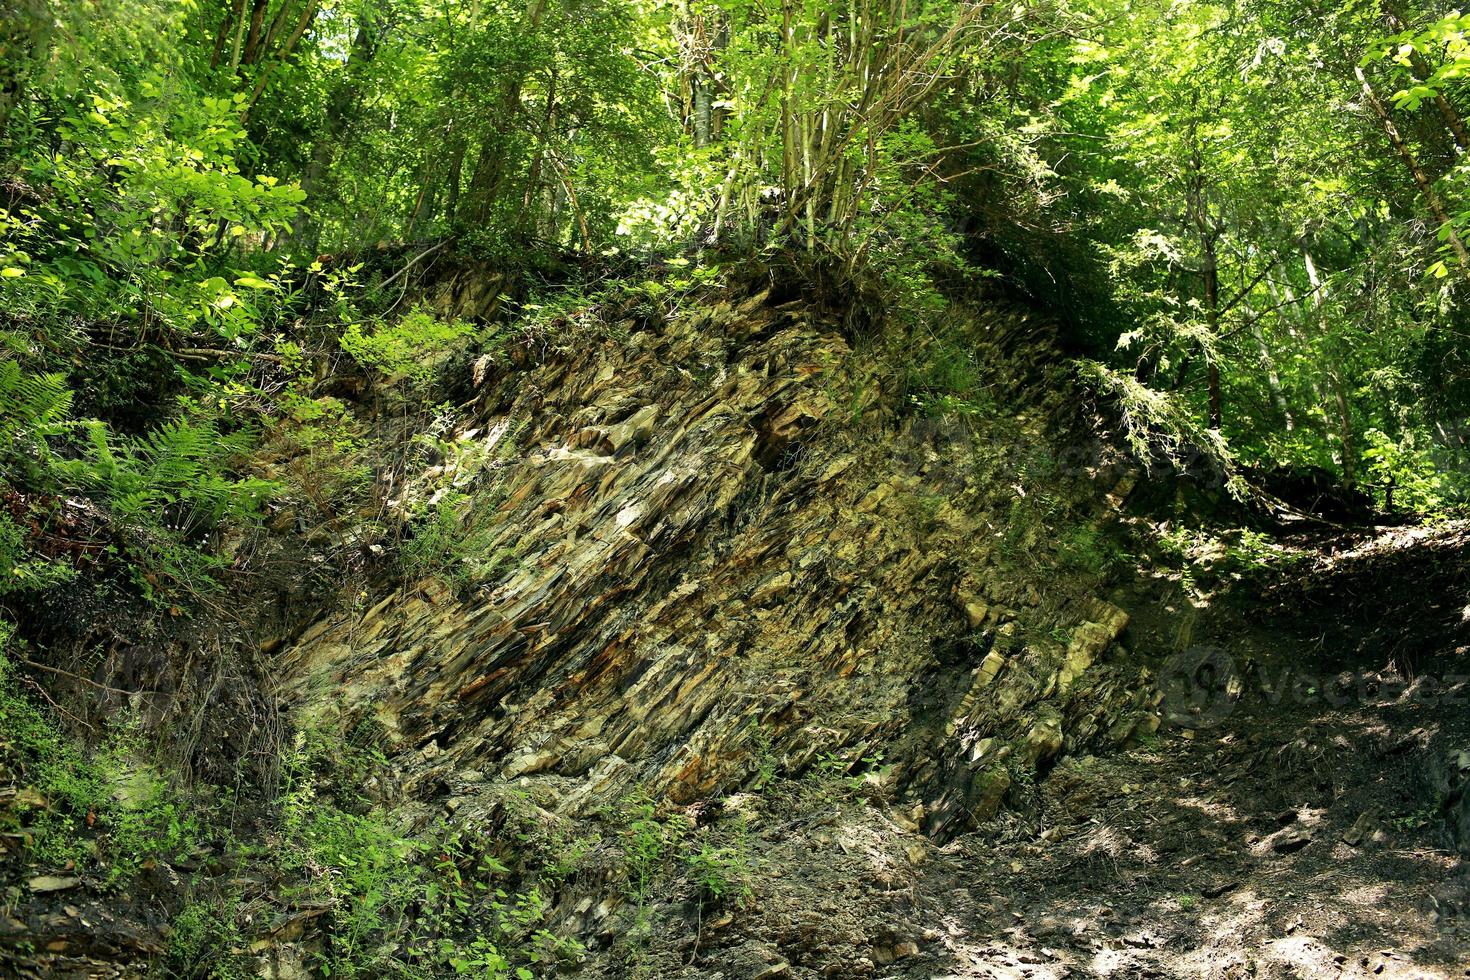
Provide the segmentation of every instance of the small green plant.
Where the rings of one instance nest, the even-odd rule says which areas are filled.
[[[1063,570],[1102,579],[1132,558],[1115,544],[1103,530],[1090,524],[1077,524],[1063,533],[1058,543],[1056,561]]]
[[[7,513],[0,512],[0,595],[15,592],[38,592],[73,579],[76,573],[74,568],[66,563],[40,555],[28,547],[26,531]]]
[[[1178,907],[1182,910],[1188,910],[1193,908],[1197,903],[1197,896],[1185,893],[1177,896],[1176,900]]]
[[[849,793],[857,793],[868,784],[871,774],[882,770],[883,752],[870,753],[853,763],[834,750],[819,754],[814,761],[808,778],[820,783],[836,782]],[[855,768],[859,771],[851,772]]]
[[[653,800],[645,794],[639,792],[623,801],[625,827],[621,834],[625,858],[625,869],[630,894],[641,906],[647,899],[655,882],[664,872],[667,861],[679,844],[688,828],[685,822],[673,819],[663,820],[658,818]]]
[[[21,677],[8,656],[14,646],[12,627],[0,621],[0,765],[24,789],[24,825],[7,828],[28,835],[30,859],[45,867],[73,867],[95,876],[107,888],[122,887],[146,862],[191,852],[198,848],[201,826],[198,816],[168,785],[146,759],[141,739],[126,725],[106,730],[102,743],[88,752],[64,731],[54,716],[25,693]]]
[[[1389,818],[1387,822],[1396,830],[1403,832],[1418,830],[1430,825],[1438,815],[1441,805],[1436,801],[1430,801],[1415,810],[1395,817]]]
[[[427,390],[437,369],[457,344],[474,333],[475,327],[462,320],[441,320],[426,308],[418,307],[395,322],[376,321],[367,332],[359,322],[350,323],[344,328],[340,341],[343,350],[362,366],[374,372],[383,386],[403,388],[406,394],[421,395]]]
[[[716,904],[727,902],[742,906],[750,896],[755,873],[755,861],[751,853],[748,839],[742,825],[730,844],[718,845],[705,840],[696,847],[687,847],[682,857],[687,873],[699,889],[701,904],[707,901]]]
[[[928,338],[926,342],[907,350],[899,363],[903,366],[902,384],[908,395],[908,401],[920,411],[934,417],[991,416],[997,412],[995,400],[983,382],[981,368],[974,346],[966,342],[959,330],[954,330]]]
[[[837,778],[846,772],[851,765],[840,754],[834,751],[827,751],[818,754],[812,764],[809,778],[818,781],[823,781]]]
[[[778,761],[768,732],[764,728],[756,727],[751,734],[751,743],[756,763],[756,777],[754,788],[763,789],[771,785],[775,779]]]
[[[249,974],[229,951],[244,945],[244,936],[238,924],[238,896],[228,895],[214,901],[194,897],[174,916],[170,924],[171,929],[161,965],[165,976],[172,978],[196,978],[212,980],[242,980]]]
[[[359,727],[348,737],[317,728],[298,732],[283,762],[280,851],[286,869],[307,879],[309,894],[330,908],[325,920],[327,939],[316,966],[327,976],[451,975],[503,980],[532,976],[529,966],[578,961],[585,953],[579,943],[546,930],[547,900],[536,886],[514,894],[501,884],[510,871],[492,852],[496,844],[471,828],[435,825],[417,833],[406,832],[358,796],[355,788],[384,762],[376,746],[376,733]]]
[[[514,566],[515,556],[511,546],[495,544],[497,530],[490,515],[493,511],[465,493],[444,493],[433,506],[421,509],[412,524],[413,534],[400,548],[400,561],[409,576],[438,575],[458,588],[493,579]]]

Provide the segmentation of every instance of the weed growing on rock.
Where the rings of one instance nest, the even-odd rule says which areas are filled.
[[[752,885],[757,869],[743,825],[735,831],[731,843],[720,845],[705,840],[696,846],[686,846],[682,858],[686,870],[698,890],[702,909],[706,902],[715,905],[730,903],[741,907],[753,893]]]
[[[657,816],[653,800],[646,794],[635,794],[624,801],[626,825],[622,835],[629,892],[632,898],[641,905],[645,903],[656,880],[663,872],[671,851],[682,839],[687,827],[681,823],[673,820],[660,820]]]

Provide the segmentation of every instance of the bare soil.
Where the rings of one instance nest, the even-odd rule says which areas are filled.
[[[912,831],[912,814],[881,805],[793,806],[803,817],[758,820],[755,843],[764,868],[747,909],[680,924],[664,917],[652,959],[632,965],[629,975],[706,977],[1071,978],[1470,978],[1470,841],[1453,833],[1470,764],[1470,555],[1464,527],[1437,531],[1391,529],[1297,542],[1304,558],[1285,573],[1224,589],[1196,618],[1190,648],[1215,651],[1193,690],[1173,693],[1173,725],[1122,754],[1068,758],[1036,785],[1012,787],[1008,815],[937,850]],[[1163,642],[1143,617],[1132,638],[1138,649]],[[1159,583],[1156,602],[1178,599]]]

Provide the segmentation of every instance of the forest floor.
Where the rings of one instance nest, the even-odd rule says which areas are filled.
[[[915,848],[902,820],[848,812],[782,825],[759,835],[771,873],[725,941],[713,937],[681,976],[960,978],[1209,978],[1470,977],[1470,865],[1457,849],[1450,825],[1470,813],[1463,800],[1470,760],[1470,532],[1453,528],[1439,531],[1400,529],[1301,543],[1306,566],[1270,585],[1237,589],[1201,613],[1193,637],[1212,652],[1217,683],[1186,695],[1174,725],[1125,753],[1069,758],[1033,787],[1021,787],[1022,808],[941,848]]]
[[[1281,711],[1269,704],[1247,703],[1228,722],[1190,741],[1173,736],[1118,757],[1067,762],[1042,785],[1043,830],[1039,838],[998,844],[964,840],[951,853],[953,887],[930,907],[939,924],[939,975],[959,977],[1470,977],[1470,873],[1440,840],[1414,756],[1455,728],[1463,745],[1470,718],[1433,717],[1394,705],[1367,704],[1353,710]]]

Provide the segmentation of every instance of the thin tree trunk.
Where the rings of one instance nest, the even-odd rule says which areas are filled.
[[[1461,151],[1470,151],[1470,133],[1461,117],[1442,92],[1436,92],[1433,101],[1438,111]],[[1422,84],[1432,73],[1428,64],[1416,50],[1409,53],[1409,63],[1412,76]],[[1391,29],[1401,32],[1405,30],[1405,22],[1398,12],[1386,0],[1381,6],[1385,20]]]
[[[210,65],[211,70],[218,68],[223,57],[225,46],[234,32],[235,26],[243,16],[245,0],[234,0],[220,24],[215,37]]]
[[[522,196],[522,205],[517,224],[517,231],[523,235],[528,227],[535,230],[540,226],[536,211],[537,200],[540,195],[543,164],[556,120],[556,102],[557,76],[553,69],[548,82],[544,113],[538,141],[528,173],[525,190]]]
[[[264,27],[264,20],[269,4],[269,0],[254,0],[250,20],[248,33],[242,59],[243,65],[248,66],[255,64],[261,53],[260,44]]]
[[[1204,309],[1208,333],[1213,337],[1218,335],[1220,311],[1219,294],[1219,268],[1217,242],[1220,233],[1210,215],[1205,183],[1204,163],[1197,145],[1191,150],[1190,163],[1191,170],[1186,196],[1189,217],[1195,228],[1199,241],[1201,260],[1200,270]],[[1223,420],[1223,400],[1217,352],[1207,350],[1207,383],[1209,427],[1216,430],[1221,428]],[[1195,138],[1195,126],[1191,124],[1189,137],[1192,143]]]
[[[1349,488],[1356,486],[1356,443],[1347,388],[1339,360],[1330,344],[1330,335],[1324,327],[1320,330],[1327,344],[1326,371],[1337,413],[1337,433],[1341,449],[1344,483]],[[1312,289],[1312,303],[1321,327],[1321,312],[1326,299],[1327,287],[1308,248],[1303,243],[1301,250],[1305,270]]]
[[[359,83],[358,73],[363,63],[373,58],[374,46],[368,24],[365,20],[359,22],[343,75],[330,95],[322,129],[313,145],[311,157],[299,183],[308,200],[320,189],[342,137],[348,117],[356,103]],[[306,214],[303,208],[293,223],[292,236],[300,237],[305,231]]]
[[[241,121],[246,122],[265,90],[275,68],[291,59],[300,41],[314,21],[320,8],[320,0],[307,0],[291,33],[281,47],[277,56],[260,72],[252,91]],[[274,34],[274,23],[270,31]]]
[[[1251,318],[1249,331],[1257,347],[1259,357],[1266,377],[1268,389],[1273,403],[1283,419],[1286,432],[1292,432],[1295,428],[1295,420],[1285,395],[1274,357],[1267,342],[1260,320],[1246,303],[1246,314]]]
[[[494,116],[493,125],[482,140],[467,194],[476,217],[485,218],[499,195],[505,179],[507,162],[504,141],[491,138],[492,134],[498,136],[508,133],[513,127],[520,110],[521,93],[529,72],[520,71],[507,84],[501,95],[500,104]],[[539,29],[545,8],[545,0],[528,0],[522,19],[522,31],[533,34]]]
[[[229,68],[231,75],[237,74],[239,68],[247,19],[244,15],[244,0],[239,0],[238,8],[239,13],[234,25],[234,32],[230,64]]]
[[[463,135],[457,135],[452,139],[446,171],[446,219],[452,223],[456,220],[460,203],[464,156],[467,151]]]
[[[1360,67],[1355,64],[1353,70],[1366,102],[1377,118],[1388,140],[1415,183],[1440,229],[1453,250],[1465,279],[1470,282],[1470,255],[1453,224],[1443,202],[1429,177],[1402,136],[1386,108],[1379,99]]]

